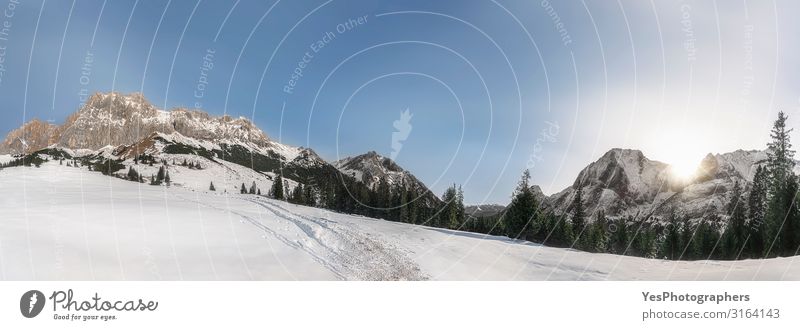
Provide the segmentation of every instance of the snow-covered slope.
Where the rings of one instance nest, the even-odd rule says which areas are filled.
[[[93,280],[177,280],[250,280],[275,279],[326,280],[349,279],[381,280],[420,279],[447,280],[540,280],[551,279],[566,280],[637,279],[660,280],[752,280],[800,280],[800,257],[728,262],[676,262],[580,252],[572,250],[546,247],[498,237],[426,227],[333,213],[320,209],[298,206],[257,196],[191,190],[178,187],[151,186],[120,180],[49,161],[40,167],[14,167],[0,171],[0,188],[3,192],[0,202],[0,278],[7,280]]]

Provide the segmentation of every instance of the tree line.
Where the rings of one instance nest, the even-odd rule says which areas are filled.
[[[529,184],[530,174],[525,170],[506,211],[499,216],[476,219],[475,230],[493,234],[503,233],[509,237],[537,242],[552,246],[569,247],[591,252],[603,252],[675,260],[719,259],[734,260],[749,258],[762,258],[797,255],[800,248],[800,210],[798,206],[798,178],[794,171],[794,154],[786,122],[788,117],[781,111],[770,133],[771,141],[767,146],[767,160],[757,166],[751,183],[735,179],[722,216],[712,212],[699,219],[692,220],[679,214],[679,210],[670,210],[665,219],[636,219],[632,217],[608,218],[601,210],[596,213],[594,221],[588,223],[582,186],[577,188],[566,213],[558,215],[541,207]]]

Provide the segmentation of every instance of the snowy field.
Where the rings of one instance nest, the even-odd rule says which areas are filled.
[[[755,280],[800,280],[800,257],[730,262],[675,262],[579,252],[572,250],[545,247],[498,237],[397,223],[356,216],[343,215],[249,195],[215,193],[178,187],[158,187],[129,182],[50,162],[39,168],[12,168],[0,170],[0,276],[4,280],[371,280]],[[172,180],[180,182],[177,173]]]

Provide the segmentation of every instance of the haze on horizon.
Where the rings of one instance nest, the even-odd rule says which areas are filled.
[[[198,107],[215,115],[228,114],[250,118],[271,137],[284,143],[311,147],[328,161],[373,150],[387,156],[395,154],[397,162],[440,193],[453,182],[463,185],[467,204],[506,203],[523,169],[530,168],[534,182],[550,195],[573,183],[579,171],[613,147],[639,149],[649,158],[690,169],[707,154],[765,148],[772,122],[781,109],[789,115],[789,127],[800,127],[798,80],[798,21],[792,18],[800,4],[791,1],[761,2],[599,2],[459,1],[391,3],[387,1],[231,2],[99,1],[25,3],[17,7],[4,46],[0,99],[6,108],[0,115],[0,131],[7,132],[35,117],[60,123],[80,106],[84,94],[98,91],[141,92],[159,108]]]

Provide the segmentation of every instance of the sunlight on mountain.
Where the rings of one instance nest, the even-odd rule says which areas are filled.
[[[670,168],[670,172],[675,178],[686,181],[693,179],[697,175],[698,163],[690,160],[688,161],[679,161],[671,163],[669,167]]]

